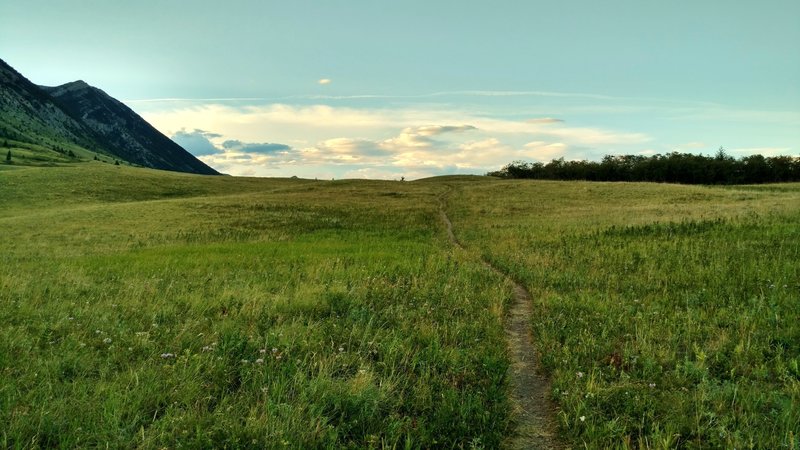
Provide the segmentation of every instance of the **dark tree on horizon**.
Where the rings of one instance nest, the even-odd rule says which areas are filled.
[[[564,158],[555,159],[548,163],[516,161],[509,164],[498,171],[488,173],[487,175],[509,178],[561,180],[656,182],[691,184],[751,184],[800,181],[800,157],[786,156],[765,157],[761,155],[744,156],[738,159],[728,155],[722,146],[714,156],[708,156],[674,152],[665,155],[657,154],[652,156],[634,155],[605,155],[600,162],[588,161],[565,161]]]

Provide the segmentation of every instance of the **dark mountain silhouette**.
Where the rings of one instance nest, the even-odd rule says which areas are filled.
[[[99,89],[91,86],[81,80],[54,87],[36,86],[0,59],[0,136],[18,141],[61,150],[74,146],[146,167],[198,174],[214,174],[218,173],[158,131],[128,107]]]

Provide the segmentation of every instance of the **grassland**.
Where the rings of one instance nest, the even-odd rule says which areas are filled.
[[[328,181],[203,177],[92,163],[62,167],[0,167],[0,419],[0,445],[7,447],[91,447],[444,448],[497,447],[513,432],[503,314],[512,297],[512,285],[480,262],[483,258],[524,284],[534,296],[533,334],[560,410],[558,420],[565,443],[576,447],[797,448],[800,423],[800,229],[800,185],[718,188],[663,185],[500,181],[480,177],[431,179],[416,182]],[[441,197],[466,252],[451,246],[437,213]]]
[[[9,166],[54,166],[67,163],[92,160],[96,157],[99,162],[115,163],[115,159],[107,155],[96,153],[74,144],[67,142],[50,142],[34,143],[17,141],[5,138],[0,138],[0,151],[2,159],[0,159],[0,170]],[[6,159],[10,151],[11,157],[10,162]]]
[[[510,293],[497,276],[449,245],[438,222],[435,188],[411,183],[327,182],[200,177],[86,163],[76,167],[15,169],[0,174],[3,195],[0,273],[0,424],[0,445],[8,447],[271,447],[312,448],[369,447],[496,446],[509,427],[501,311]]]
[[[625,447],[658,448],[797,448],[800,423],[800,232],[800,185],[718,188],[641,184],[538,182],[509,182],[462,186],[451,198],[451,218],[463,243],[528,287],[534,299],[533,333],[560,408],[559,427],[570,443],[591,448]]]

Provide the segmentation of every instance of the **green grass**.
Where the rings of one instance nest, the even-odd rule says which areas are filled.
[[[511,292],[495,275],[448,244],[437,220],[437,189],[408,183],[259,180],[191,176],[97,165],[9,171],[0,178],[9,201],[3,207],[0,270],[0,424],[0,441],[6,447],[219,447],[366,447],[497,446],[509,427],[501,307]]]
[[[558,406],[559,430],[567,446],[596,448],[797,448],[800,425],[800,228],[800,185],[724,187],[493,180],[485,177],[441,177],[414,182],[338,181],[205,177],[93,163],[56,167],[2,167],[0,181],[0,445],[12,448],[61,447],[456,448],[499,447],[513,431],[507,374],[510,363],[504,342],[503,313],[512,296],[512,286],[480,262],[484,258],[530,288],[535,304],[531,326]],[[466,252],[450,246],[437,212],[441,197]]]
[[[40,140],[36,143],[27,141],[18,141],[0,138],[0,170],[5,166],[55,166],[91,160],[97,155],[99,161],[113,164],[115,160],[108,155],[95,153],[80,146],[68,142]],[[10,150],[12,157],[10,162],[6,160],[7,154]],[[69,156],[70,150],[74,156]]]
[[[532,325],[544,368],[553,380],[553,395],[560,407],[560,429],[574,445],[590,447],[703,448],[797,448],[800,425],[800,233],[800,190],[797,185],[721,188],[636,184],[536,182],[508,182],[483,185],[463,184],[451,201],[454,224],[461,240],[526,285],[533,294],[536,312]]]

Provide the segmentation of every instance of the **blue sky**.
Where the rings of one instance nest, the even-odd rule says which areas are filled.
[[[123,101],[162,131],[217,169],[235,175],[329,177],[415,178],[444,173],[484,173],[514,160],[595,159],[613,153],[715,152],[722,145],[732,154],[800,154],[800,2],[779,0],[756,2],[702,1],[653,2],[649,1],[357,1],[114,1],[4,0],[0,5],[0,56],[34,82],[50,86],[81,78]]]

